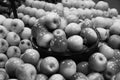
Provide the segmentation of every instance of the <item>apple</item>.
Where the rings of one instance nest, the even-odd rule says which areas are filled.
[[[107,11],[103,11],[103,17],[108,18],[110,17],[110,13]]]
[[[9,31],[13,31],[14,32],[19,33],[23,30],[25,25],[24,24],[22,20],[18,19],[13,19],[9,28],[8,29]]]
[[[120,72],[117,73],[117,74],[113,76],[111,80],[119,80],[120,78]]]
[[[53,12],[49,12],[49,13],[45,15],[43,21],[44,19],[44,23],[41,24],[45,25],[48,29],[53,30],[57,29],[60,25],[60,17],[57,13]]]
[[[8,42],[4,39],[2,38],[0,38],[0,53],[2,53],[6,52],[9,46]]]
[[[24,14],[22,13],[18,13],[18,18],[21,19],[23,18]]]
[[[35,8],[39,9],[39,2],[41,1],[33,1],[32,3],[32,7]]]
[[[29,15],[29,14],[31,11],[31,7],[27,6],[24,8],[24,13],[23,11],[24,15]]]
[[[31,8],[31,10],[29,14],[29,16],[34,17],[36,12],[37,12],[38,9],[36,8]]]
[[[89,80],[87,77],[87,76],[80,72],[75,72],[77,73],[73,74],[70,80]]]
[[[110,34],[118,34],[119,35],[120,34],[119,29],[120,31],[120,25],[119,27],[120,23],[118,22],[116,20],[110,28]]]
[[[88,19],[84,19],[86,20],[80,22],[79,25],[81,28],[82,29],[86,28],[90,28],[94,25],[93,24],[92,20]]]
[[[117,63],[113,61],[108,61],[107,64],[106,68],[103,74],[105,75],[103,76],[107,79],[111,79],[112,77],[113,76],[117,74],[119,71],[120,73],[119,67]]]
[[[19,47],[15,46],[11,46],[7,49],[6,56],[7,54],[8,58],[15,57],[20,57],[21,53],[21,51]]]
[[[32,48],[32,44],[30,40],[28,39],[24,39],[20,41],[19,45],[18,45],[22,53],[26,51],[27,49],[31,49]]]
[[[35,14],[35,16],[37,19],[40,18],[46,14],[45,10],[43,9],[38,9]]]
[[[0,73],[0,80],[8,80],[9,78],[8,73],[7,75],[6,71],[3,71],[1,68]]]
[[[20,57],[25,63],[29,63],[35,65],[37,65],[38,61],[39,61],[40,55],[38,51],[34,49],[29,49],[25,50],[25,51]]]
[[[10,77],[11,79],[13,77],[14,79],[15,75],[15,72],[17,67],[22,64],[24,63],[21,59],[16,57],[11,57],[13,58],[9,58],[6,63],[5,65],[5,69],[6,71]]]
[[[7,35],[9,31],[8,32],[7,28],[1,25],[0,26],[0,38],[5,38]]]
[[[111,59],[114,55],[114,49],[113,49],[105,43],[100,43],[99,46],[99,52],[101,52],[107,59]]]
[[[29,15],[25,15],[22,17],[22,22],[23,20],[24,24],[28,24],[28,22],[30,18],[30,16]]]
[[[111,48],[116,49],[118,49],[120,44],[120,40],[119,42],[120,38],[120,36],[115,34],[113,35],[111,35],[108,40],[108,44]]]
[[[63,17],[61,17],[61,21],[60,24],[59,29],[63,29],[64,30],[67,25],[68,24],[66,19]]]
[[[46,2],[44,1],[39,1],[39,9],[44,9],[44,8],[46,4]]]
[[[17,12],[20,13],[24,13],[24,10],[26,6],[23,4],[17,8]]]
[[[0,54],[0,68],[4,68],[6,63],[8,59],[8,58],[5,54],[1,53]]]
[[[29,27],[32,27],[37,21],[38,20],[34,17],[30,17],[29,22],[28,20]]]
[[[60,74],[62,74],[66,79],[70,79],[76,72],[77,66],[75,62],[76,61],[74,61],[71,59],[65,59],[67,60],[63,60],[60,64],[60,69],[59,67]]]
[[[3,23],[6,19],[6,17],[2,15],[0,15],[0,25],[3,24]]]
[[[67,41],[65,32],[61,29],[57,29],[53,31],[54,38],[53,36],[53,38],[50,42],[50,47],[52,51],[60,53],[58,52],[65,52],[67,49]]]
[[[45,11],[50,11],[54,10],[56,6],[54,5],[56,4],[50,3],[46,3],[45,7],[44,8]]]
[[[6,37],[6,39],[9,44],[9,45],[14,46],[19,44],[21,39],[20,38],[20,37],[17,33],[13,32],[9,32]]]
[[[94,71],[101,72],[105,70],[107,64],[107,60],[105,56],[101,53],[99,52],[95,52],[97,53],[92,54],[89,59],[89,63],[88,61],[90,68],[91,69]]]
[[[103,1],[98,1],[95,6],[95,9],[106,10],[107,11],[109,7],[109,4],[107,2]]]
[[[44,48],[48,48],[49,46],[50,41],[52,40],[54,36],[53,35],[53,34],[49,32],[43,32],[45,31],[42,32],[41,30],[40,34],[39,32],[36,38],[37,45]]]
[[[48,77],[44,74],[38,74],[37,73],[36,78],[35,80],[48,80]]]
[[[43,59],[44,58],[40,58],[37,64],[36,68],[39,74],[40,72],[41,74],[41,70],[40,66]]]
[[[69,36],[67,40],[68,44],[68,49],[71,51],[81,51],[82,50],[84,45],[83,44],[83,38],[81,36],[77,35],[74,35],[70,37]],[[79,43],[78,44],[78,42],[79,42]]]
[[[26,27],[25,26],[23,30],[20,34],[20,37],[23,39],[30,39],[32,35],[32,33],[31,28]]]
[[[79,18],[75,15],[74,14],[70,14],[66,16],[66,18],[68,22],[69,23],[73,23],[71,22],[75,23],[78,23],[79,22]]]
[[[65,78],[60,74],[54,74],[51,76],[50,77],[48,80],[65,80]]]
[[[68,7],[70,7],[68,8],[72,7],[72,0],[63,0],[61,1],[63,5],[63,6]]]
[[[77,64],[77,72],[80,72],[86,75],[89,73],[89,66],[88,62],[84,61],[80,62]]]
[[[118,12],[116,8],[112,8],[108,10],[108,11],[110,15],[110,17],[117,17],[118,16]]]
[[[69,23],[65,28],[65,32],[67,36],[70,36],[80,34],[81,28],[77,23]]]
[[[28,6],[32,6],[32,3],[35,1],[33,0],[25,0],[25,5]]]
[[[8,18],[3,21],[3,26],[7,28],[8,31],[11,26],[11,24],[13,20],[14,19]]]
[[[108,39],[110,34],[109,35],[109,30],[104,28],[96,28],[100,35],[101,39],[101,40],[106,41],[104,40]]]
[[[54,57],[50,56],[46,57],[45,58],[41,60],[40,67],[41,73],[46,74],[44,75],[49,75],[53,74],[57,72],[59,68],[59,64],[58,60]]]
[[[93,73],[88,74],[88,79],[91,80],[105,80],[102,74],[97,72],[93,72]]]
[[[98,9],[97,11],[96,9],[96,14],[97,12],[96,16],[101,17],[103,17],[104,13],[104,11]]]
[[[62,3],[58,3],[55,5],[55,9],[54,10],[61,16],[65,15],[63,13],[64,7]]]
[[[35,80],[37,73],[36,69],[33,65],[28,63],[24,63],[24,64],[19,65],[16,69],[15,73],[18,80]]]
[[[91,19],[93,17],[92,12],[90,9],[86,8],[84,9],[85,15],[84,13],[85,18]]]

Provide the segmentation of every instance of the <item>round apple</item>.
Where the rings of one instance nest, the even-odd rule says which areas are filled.
[[[54,74],[51,76],[50,77],[48,80],[65,80],[65,78],[60,74]]]
[[[4,53],[0,53],[0,68],[4,68],[6,63],[8,59],[8,58]]]
[[[2,15],[0,15],[0,25],[3,24],[3,23],[6,19],[6,17]]]
[[[5,38],[7,35],[9,31],[8,32],[7,28],[1,25],[0,26],[0,38]]]

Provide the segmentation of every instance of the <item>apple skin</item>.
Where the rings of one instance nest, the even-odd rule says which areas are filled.
[[[8,58],[15,57],[20,57],[21,53],[21,51],[19,47],[15,46],[11,46],[7,49],[6,56],[7,54]]]
[[[6,52],[9,46],[8,42],[4,39],[2,38],[0,38],[0,53],[2,53]]]
[[[111,79],[112,77],[113,76],[117,74],[119,72],[120,72],[118,64],[114,61],[108,61],[107,64],[106,68],[103,74],[106,79]]]
[[[34,49],[27,49],[21,56],[20,58],[26,63],[31,63],[29,64],[37,65],[38,61],[39,61],[40,55],[38,51]]]
[[[25,15],[22,17],[22,22],[23,20],[24,24],[28,24],[28,22],[30,18],[30,16],[29,15]]]
[[[31,64],[27,63],[25,63],[20,65],[16,68],[16,69],[15,73],[18,80],[35,80],[35,78],[37,74],[36,68]]]
[[[29,21],[28,22],[30,29],[37,21],[38,20],[34,17],[30,17]]]
[[[34,0],[25,0],[25,5],[27,6],[31,6]]]
[[[87,77],[87,76],[80,72],[76,72],[75,75],[74,73],[70,79],[71,80],[89,80]]]
[[[47,76],[44,74],[38,74],[37,73],[36,78],[35,80],[48,80],[48,76]]]
[[[80,33],[81,29],[81,27],[76,23],[70,23],[65,27],[65,31],[68,37],[69,36],[76,35]]]
[[[115,49],[119,49],[120,43],[120,36],[115,34],[113,35],[111,35],[108,40],[108,44],[111,48]]]
[[[50,56],[46,57],[45,58],[41,60],[40,67],[41,73],[45,74],[46,75],[51,75],[57,72],[59,68],[59,64],[58,60],[54,57]]]
[[[35,8],[31,8],[31,10],[29,14],[29,16],[34,17],[36,12],[37,12],[37,9]]]
[[[25,25],[24,24],[22,20],[18,19],[13,19],[10,26],[8,30],[11,31],[18,33],[19,33],[23,30]]]
[[[101,72],[105,70],[107,64],[107,60],[106,57],[101,53],[97,52],[93,54],[92,54],[89,59],[89,63],[88,61],[90,68],[91,69],[94,71],[96,71]]]
[[[20,39],[21,40],[19,35],[15,32],[9,32],[6,37],[6,39],[9,44],[9,45],[14,46],[18,45],[20,43]]]
[[[51,76],[50,77],[48,80],[65,80],[65,78],[60,74],[54,74]]]
[[[71,51],[81,51],[82,50],[84,45],[83,44],[83,38],[81,36],[77,35],[74,35],[70,37],[69,36],[67,40],[68,44],[68,49]],[[78,44],[78,42],[79,42],[79,43]]]
[[[89,73],[89,66],[88,62],[83,61],[77,64],[77,72],[80,72],[86,75]]]
[[[50,3],[46,3],[45,7],[44,8],[45,11],[51,11],[55,9],[55,4]]]
[[[35,14],[35,16],[37,19],[40,18],[46,14],[45,10],[43,9],[38,9]]]
[[[101,52],[107,59],[111,59],[114,55],[114,49],[113,49],[105,43],[99,43],[99,52]]]
[[[11,78],[14,78],[15,76],[15,71],[18,66],[24,63],[21,59],[16,57],[11,57],[13,58],[9,58],[6,63],[5,65],[5,69],[8,74]]]
[[[0,71],[0,80],[8,80],[9,78],[9,76],[3,68],[1,68]]]
[[[24,10],[26,6],[23,4],[17,8],[17,12],[20,13],[24,13]]]
[[[22,13],[18,13],[18,18],[21,19],[23,18],[24,14]]]
[[[11,26],[11,24],[13,20],[14,19],[8,18],[4,20],[3,23],[3,27],[4,25],[7,29],[8,31]]]
[[[31,28],[25,27],[24,27],[23,31],[20,33],[20,37],[23,39],[30,39],[30,38],[32,34]]]
[[[70,59],[66,59],[68,60],[64,60],[60,63],[60,67],[59,70],[60,74],[62,74],[66,79],[70,79],[72,76],[73,75],[77,72],[76,71],[77,67],[75,61],[74,61]]]
[[[0,25],[3,24],[4,20],[5,22],[6,17],[2,15],[0,15]]]
[[[6,63],[8,59],[8,58],[5,54],[1,53],[0,54],[0,68],[4,68]]]
[[[112,8],[108,10],[108,11],[110,15],[110,17],[117,17],[118,16],[118,12],[116,8]]]
[[[66,19],[63,17],[61,17],[61,21],[60,24],[59,29],[63,29],[64,30],[67,25],[68,24]]]
[[[57,29],[60,25],[60,17],[57,13],[53,12],[51,12],[47,14],[44,16],[44,23],[43,23],[48,29],[53,30]]]
[[[102,74],[101,74],[97,72],[93,72],[93,73],[88,74],[88,79],[91,80],[105,80]]]
[[[7,28],[1,25],[0,26],[0,38],[5,38],[7,35],[9,31],[8,32]]]

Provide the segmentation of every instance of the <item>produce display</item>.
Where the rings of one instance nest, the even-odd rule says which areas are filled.
[[[25,2],[18,7],[17,10],[18,18],[15,18],[12,12],[9,18],[4,16],[5,15],[0,14],[0,80],[120,80],[120,16],[116,8],[110,8],[108,3],[104,1],[99,1],[96,3],[92,0],[62,0],[60,4],[60,2],[54,4],[49,2],[42,1],[36,0],[25,0]],[[80,59],[84,57],[84,60]]]

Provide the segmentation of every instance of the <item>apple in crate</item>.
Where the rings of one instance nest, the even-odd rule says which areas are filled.
[[[25,0],[25,4],[26,6],[30,6],[31,7],[33,2],[35,1],[33,0]]]
[[[74,61],[70,59],[65,59],[67,60],[63,60],[60,64],[60,69],[59,67],[60,74],[62,74],[66,79],[70,79],[76,72],[77,66],[75,62],[76,61]]]
[[[37,21],[38,20],[34,17],[30,17],[29,21],[28,22],[30,29]]]
[[[25,15],[22,17],[22,22],[23,20],[24,24],[28,24],[29,20],[30,20],[30,16],[29,15]]]
[[[0,68],[4,68],[6,63],[8,59],[8,58],[4,53],[0,53]]]
[[[21,19],[23,18],[24,14],[22,13],[18,13],[18,18]]]
[[[7,36],[8,32],[9,32],[5,26],[0,25],[0,38],[5,38]]]
[[[21,40],[19,35],[15,32],[9,32],[6,37],[6,39],[9,44],[10,45],[15,46],[19,44],[20,40]]]
[[[5,65],[5,69],[8,74],[11,78],[14,77],[15,77],[15,72],[17,67],[24,63],[21,59],[16,57],[11,57],[13,58],[9,58],[6,63]]]
[[[37,74],[35,80],[48,80],[48,76],[47,76],[44,74]]]
[[[37,73],[36,69],[33,65],[28,63],[24,63],[24,64],[19,65],[16,69],[15,73],[18,80],[35,80]]]
[[[0,53],[2,53],[6,52],[9,46],[8,42],[4,39],[2,38],[0,38]]]
[[[11,26],[11,24],[13,20],[14,19],[8,18],[6,18],[3,22],[3,24],[2,25],[8,29],[6,30],[9,30]]]
[[[38,9],[35,14],[35,16],[37,19],[40,18],[46,14],[45,10],[43,9]]]
[[[17,46],[11,46],[7,49],[6,54],[8,57],[8,58],[15,57],[20,57],[21,53],[21,51],[19,47]]]
[[[39,68],[40,66],[40,72],[47,75],[51,75],[57,72],[59,68],[59,62],[58,61],[55,57],[49,56],[47,58],[46,56],[43,60],[42,58]]]
[[[34,49],[26,49],[25,51],[20,57],[25,63],[29,63],[35,65],[37,65],[38,61],[39,61],[40,55],[38,51]]]
[[[8,80],[9,78],[9,76],[6,71],[2,68],[0,70],[0,80]]]

